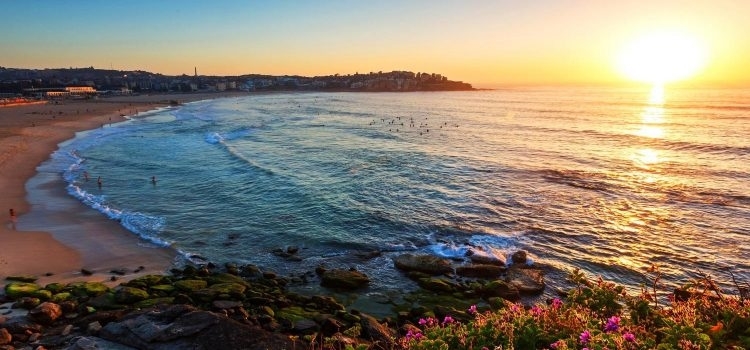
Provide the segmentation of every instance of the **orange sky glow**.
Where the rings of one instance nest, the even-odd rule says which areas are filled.
[[[693,1],[584,1],[478,1],[346,2],[342,1],[261,3],[225,0],[207,3],[189,1],[177,3],[143,2],[110,3],[68,2],[34,0],[7,4],[12,17],[0,22],[0,32],[9,33],[1,38],[0,66],[21,68],[86,67],[144,70],[166,74],[192,74],[194,67],[204,75],[283,74],[307,76],[393,70],[438,73],[482,87],[525,84],[626,84],[632,80],[617,70],[618,55],[632,41],[656,32],[673,31],[684,33],[701,45],[706,56],[702,64],[681,81],[692,84],[750,85],[750,22],[744,16],[750,12],[750,2],[737,0]]]

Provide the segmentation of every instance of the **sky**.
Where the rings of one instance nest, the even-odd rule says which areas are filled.
[[[223,0],[203,1],[181,0],[142,1],[50,0],[0,0],[0,66],[16,68],[46,68],[89,67],[128,70],[138,69],[170,75],[193,74],[195,66],[201,75],[224,75],[259,74],[311,76],[401,70],[442,74],[450,79],[472,83],[476,88],[523,84],[614,84],[629,82],[615,67],[619,52],[635,38],[655,31],[676,30],[685,33],[702,44],[707,54],[705,64],[687,80],[698,83],[750,86],[750,0],[467,0],[459,1],[379,0],[277,1]]]

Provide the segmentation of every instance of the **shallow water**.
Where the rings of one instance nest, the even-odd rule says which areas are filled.
[[[391,256],[407,250],[460,258],[469,250],[504,258],[517,249],[527,249],[534,261],[552,265],[558,271],[553,286],[574,267],[635,287],[644,282],[644,269],[658,263],[668,284],[682,283],[705,271],[728,284],[728,270],[743,280],[750,280],[748,237],[750,229],[750,147],[745,140],[750,133],[750,90],[668,90],[662,93],[643,89],[538,88],[471,92],[421,93],[282,93],[205,101],[143,115],[130,121],[94,130],[66,143],[39,171],[62,173],[70,194],[115,220],[153,245],[171,245],[187,258],[198,256],[217,262],[253,263],[288,274],[302,273],[320,264],[354,266],[375,278],[371,291],[387,293],[414,287],[393,270]],[[271,250],[291,245],[301,247],[302,262],[288,262],[271,254]],[[380,250],[386,254],[368,261],[352,257],[355,252]]]

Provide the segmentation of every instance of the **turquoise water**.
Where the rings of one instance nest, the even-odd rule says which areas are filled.
[[[252,263],[291,275],[305,273],[319,264],[353,266],[374,277],[373,291],[414,287],[392,268],[391,256],[404,252],[422,252],[460,259],[470,251],[504,258],[517,249],[527,249],[535,262],[552,265],[557,281],[574,267],[636,287],[644,281],[643,269],[658,263],[668,284],[682,283],[704,271],[726,282],[730,271],[743,280],[750,280],[750,181],[750,118],[750,90],[668,90],[664,92],[639,89],[535,88],[469,92],[409,93],[278,93],[198,102],[141,115],[129,121],[94,130],[66,143],[42,169],[61,172],[70,194],[120,223],[149,244],[174,247],[185,260]],[[272,249],[299,246],[301,262],[291,262],[271,254]],[[356,254],[376,250],[383,252],[378,258],[362,259]]]

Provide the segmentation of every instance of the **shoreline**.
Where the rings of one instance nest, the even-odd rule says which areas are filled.
[[[51,101],[46,104],[33,104],[0,108],[0,202],[4,204],[1,209],[0,242],[0,284],[6,284],[5,277],[17,275],[36,275],[41,283],[84,281],[107,281],[117,283],[149,273],[163,273],[173,265],[176,254],[172,249],[147,247],[141,239],[116,223],[68,195],[58,174],[43,174],[37,170],[38,166],[49,159],[60,143],[75,137],[77,132],[95,129],[107,124],[125,121],[125,115],[133,115],[169,106],[172,100],[184,103],[223,97],[247,96],[248,93],[163,94],[112,97],[94,100],[73,100]],[[125,271],[124,275],[117,274],[118,282],[111,281],[113,268]],[[82,273],[82,268],[91,271],[91,275]],[[10,208],[16,216],[11,218]]]

